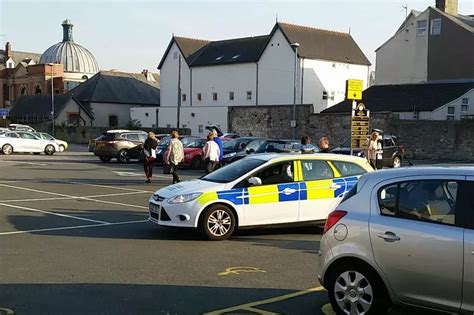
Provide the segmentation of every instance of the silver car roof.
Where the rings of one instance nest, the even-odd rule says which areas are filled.
[[[445,166],[414,166],[406,167],[395,169],[388,169],[380,170],[375,172],[367,173],[364,177],[369,181],[374,182],[378,182],[390,179],[400,178],[414,176],[440,176],[441,179],[444,176],[474,176],[474,166],[459,165]]]

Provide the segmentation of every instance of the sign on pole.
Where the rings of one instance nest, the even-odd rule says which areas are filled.
[[[346,99],[349,100],[362,100],[363,82],[362,80],[350,79],[346,81]]]
[[[4,108],[0,108],[0,116],[7,117],[9,116],[9,113],[10,109]]]
[[[351,121],[351,149],[363,149],[367,148],[368,143],[368,139],[370,135],[370,130],[369,126],[370,120],[370,111],[366,109],[366,106],[362,103],[357,104],[354,101],[353,105]]]

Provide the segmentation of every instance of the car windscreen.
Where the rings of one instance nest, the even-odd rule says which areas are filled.
[[[234,139],[224,143],[223,146],[224,149],[233,150],[241,150],[245,148],[245,146],[253,139]]]
[[[184,146],[187,148],[202,148],[204,145],[206,141],[206,139],[195,139],[195,140],[190,142],[186,145]]]
[[[50,140],[54,140],[54,138],[50,135],[46,133],[42,133],[40,134],[43,139]]]
[[[287,152],[293,148],[293,144],[288,142],[280,141],[266,141],[257,149],[256,153],[272,153],[270,152],[276,153]]]
[[[116,135],[115,133],[107,133],[99,137],[96,141],[111,141],[115,139]]]
[[[264,160],[252,158],[247,158],[245,159],[239,160],[226,166],[219,169],[201,178],[203,180],[215,182],[220,183],[226,183],[231,182],[246,174],[252,170],[267,162]]]

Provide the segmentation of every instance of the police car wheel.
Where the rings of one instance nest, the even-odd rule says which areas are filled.
[[[202,216],[200,226],[201,231],[206,238],[212,240],[224,240],[229,238],[232,234],[235,228],[236,223],[236,219],[232,210],[228,207],[224,205],[214,205],[205,210]]]

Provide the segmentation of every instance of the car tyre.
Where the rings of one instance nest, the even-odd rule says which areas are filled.
[[[55,153],[55,149],[53,145],[47,145],[44,150],[45,154],[48,155],[53,155]]]
[[[196,170],[198,169],[202,169],[203,167],[203,159],[199,156],[195,156],[197,157],[194,157],[191,163],[191,168]]]
[[[130,160],[129,152],[127,150],[123,149],[119,151],[117,157],[117,161],[120,163],[128,163]]]
[[[377,276],[375,272],[368,267],[357,263],[343,263],[334,267],[328,275],[327,286],[329,299],[335,313],[339,315],[356,314],[362,313],[368,315],[385,314],[391,303],[385,286],[381,280]],[[356,308],[355,312],[351,314],[351,308]]]
[[[202,213],[199,228],[204,237],[210,240],[215,240],[215,241],[228,239],[233,233],[236,227],[236,218],[232,210],[227,206],[219,204],[209,207]]]
[[[401,157],[399,156],[395,156],[392,161],[392,168],[397,168],[401,167],[402,161]]]
[[[59,152],[64,152],[65,150],[65,146],[63,145],[59,145]]]
[[[107,156],[99,156],[99,158],[102,162],[107,163],[105,162],[110,162],[112,158],[113,157]]]
[[[9,144],[5,144],[4,146],[3,144],[2,150],[3,154],[8,155],[12,154],[13,152],[13,147]]]

